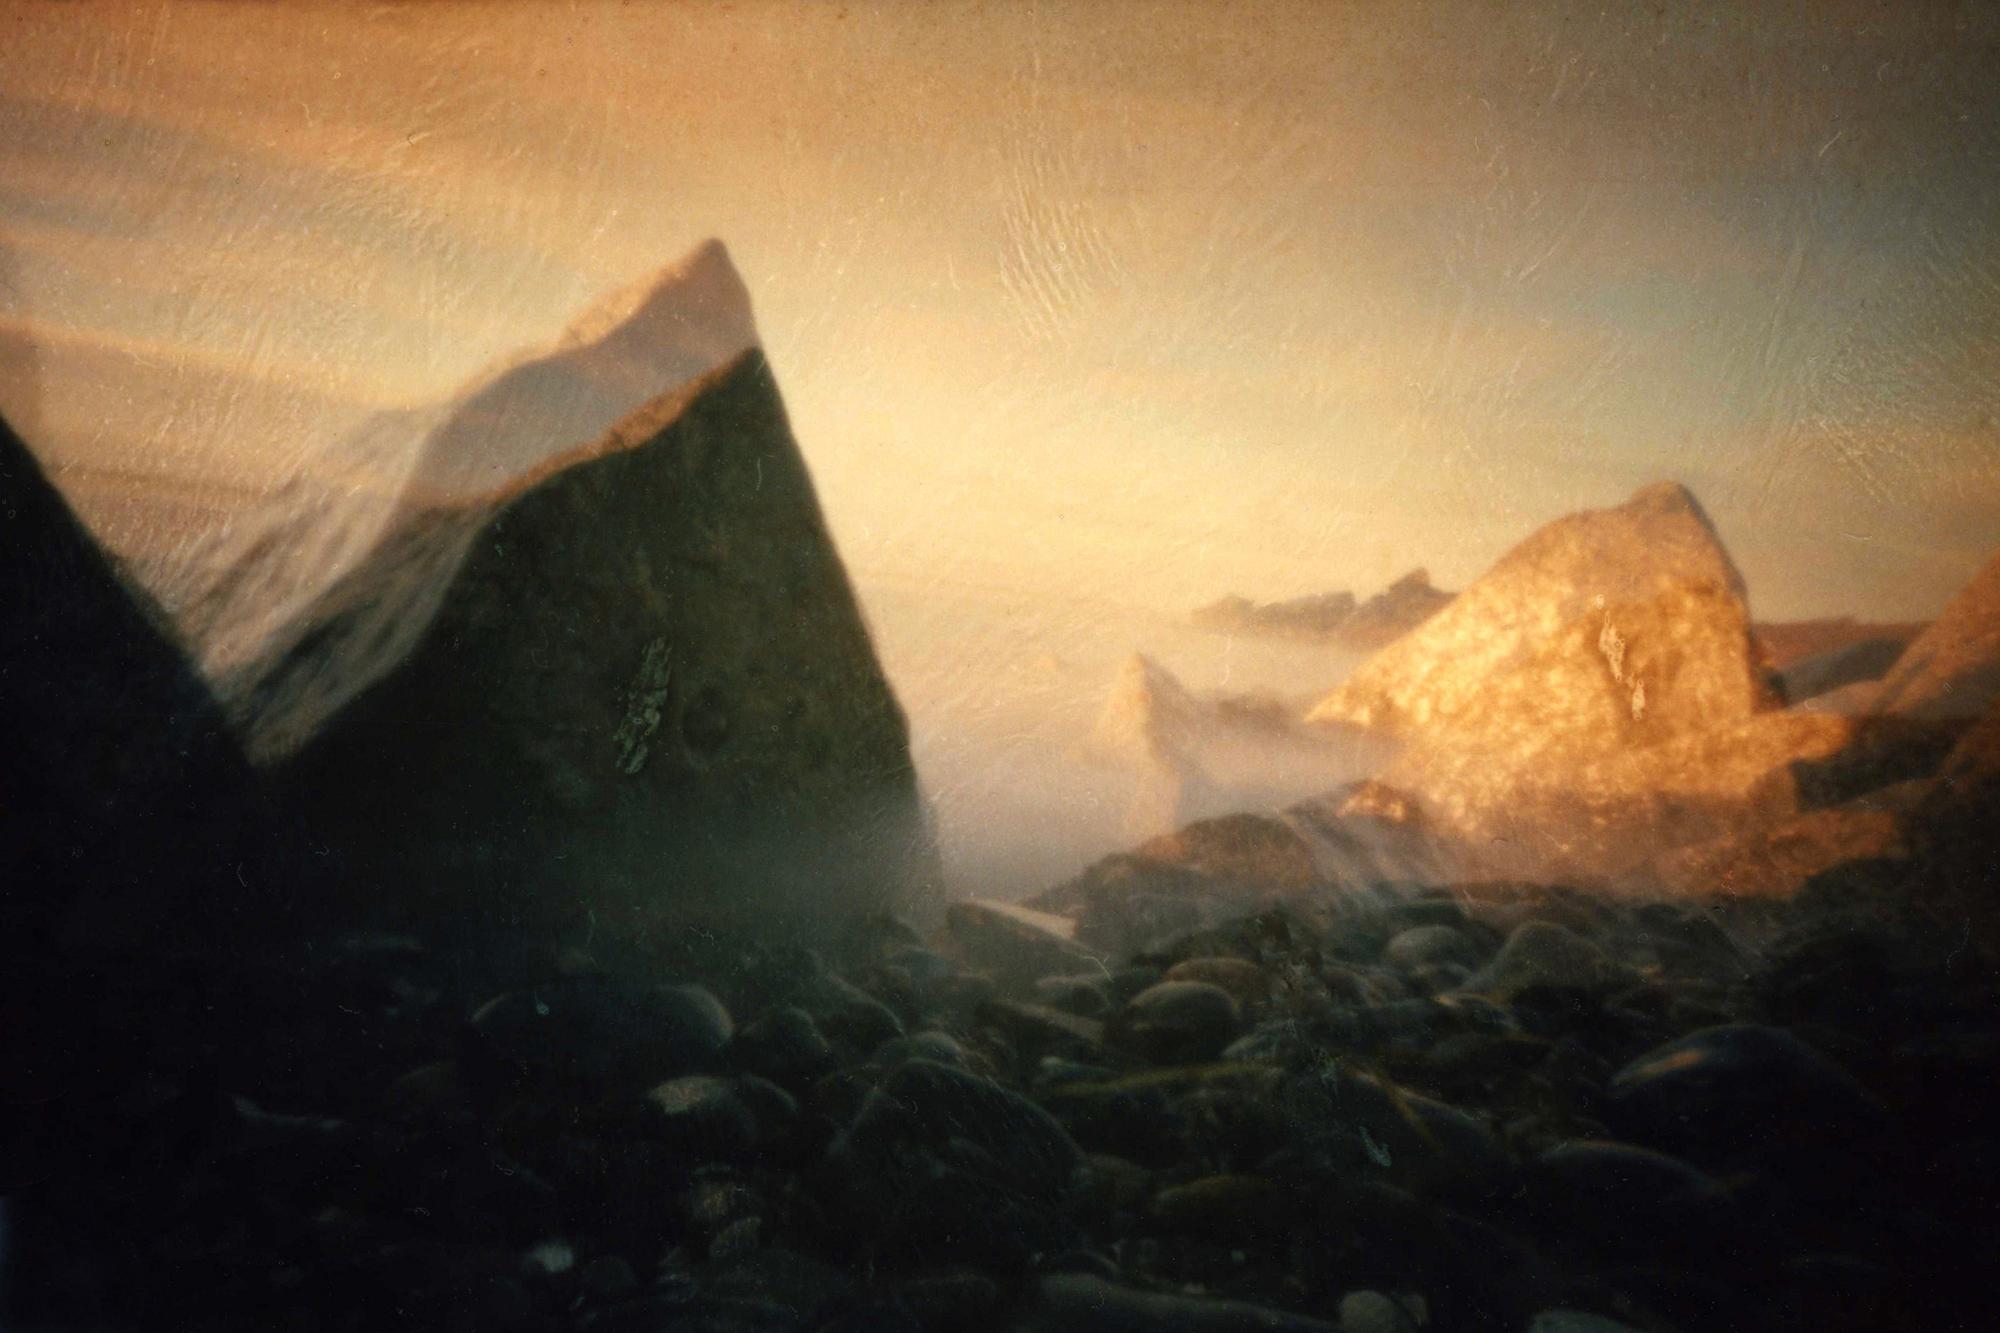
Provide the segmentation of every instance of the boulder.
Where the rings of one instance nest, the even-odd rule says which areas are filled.
[[[1559,519],[1519,545],[1425,625],[1375,656],[1311,712],[1310,721],[1365,726],[1398,737],[1406,748],[1381,775],[1381,784],[1408,795],[1444,845],[1471,848],[1483,874],[1614,880],[1661,848],[1661,836],[1687,840],[1673,825],[1690,820],[1712,837],[1711,813],[1737,806],[1768,771],[1791,757],[1786,744],[1806,736],[1744,735],[1736,745],[1707,745],[1698,738],[1750,727],[1780,703],[1750,635],[1743,582],[1704,512],[1685,488],[1667,483],[1643,489],[1623,506]]]
[[[1654,739],[1769,709],[1777,702],[1751,644],[1743,581],[1703,510],[1684,486],[1666,483],[1645,487],[1621,507],[1572,515],[1545,527],[1520,544],[1426,624],[1378,654],[1313,709],[1311,721],[1356,723],[1414,739],[1447,735],[1511,749],[1582,748],[1597,750]]]
[[[232,714],[284,798],[341,866],[352,895],[336,911],[462,929],[813,930],[877,909],[928,905],[936,868],[901,711],[879,666],[762,352],[732,349],[750,326],[746,293],[719,246],[709,245],[650,289],[456,400],[459,408],[427,432],[379,542],[226,677]],[[539,410],[541,383],[574,411]]]
[[[1195,823],[1094,863],[1080,874],[1027,900],[1027,907],[1075,919],[1077,940],[1098,953],[1128,952],[1172,932],[1196,928],[1262,900],[1299,896],[1322,882],[1311,846],[1285,819],[1251,814],[1237,814]]]
[[[1342,622],[1334,636],[1339,645],[1352,651],[1369,652],[1378,651],[1423,625],[1452,602],[1454,594],[1434,588],[1427,569],[1419,568],[1408,572],[1382,591],[1363,602]]]

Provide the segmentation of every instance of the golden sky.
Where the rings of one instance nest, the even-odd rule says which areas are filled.
[[[548,342],[591,299],[720,236],[740,268],[837,537],[860,585],[1083,589],[1153,607],[1379,585],[1414,563],[1461,583],[1541,521],[1668,476],[1688,482],[1716,516],[1764,615],[1932,612],[2000,539],[2000,23],[1987,5],[1201,4],[12,4],[0,11],[0,403],[89,507],[92,484],[216,497],[278,484],[371,410],[440,397],[514,348]],[[116,534],[143,546],[128,505]]]

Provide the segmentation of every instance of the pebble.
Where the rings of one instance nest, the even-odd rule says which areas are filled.
[[[750,1151],[758,1144],[759,1132],[758,1117],[738,1091],[733,1080],[711,1075],[688,1075],[656,1086],[646,1097],[655,1129],[667,1147],[713,1159],[733,1159]]]
[[[712,1066],[734,1033],[730,1015],[712,993],[698,986],[656,986],[604,977],[578,977],[501,995],[477,1010],[469,1023],[471,1071],[509,1081],[546,1081],[580,1086],[598,1095],[608,1089],[644,1087],[663,1078]]]
[[[1787,1156],[1797,1150],[1836,1147],[1870,1136],[1885,1124],[1884,1108],[1854,1077],[1786,1030],[1749,1024],[1731,1024],[1699,1030],[1648,1052],[1616,1072],[1611,1081],[1607,1115],[1613,1125],[1637,1142],[1690,1156],[1692,1160],[1730,1162]]]
[[[1603,992],[1629,979],[1629,972],[1612,961],[1600,947],[1560,924],[1532,919],[1515,928],[1494,958],[1479,972],[1464,983],[1465,989],[1506,1003],[1527,990],[1542,988]]]
[[[1234,1039],[1241,1025],[1241,1011],[1235,999],[1218,985],[1195,981],[1166,981],[1148,988],[1128,1002],[1108,1031],[1116,1043],[1156,1063],[1197,1062],[1213,1059]]]
[[[795,1088],[811,1082],[832,1071],[838,1063],[835,1053],[811,1015],[796,1005],[779,1005],[766,1010],[737,1033],[729,1052],[736,1068],[765,1077],[782,1085]]]
[[[1230,957],[1204,957],[1184,960],[1171,967],[1165,974],[1165,982],[1198,982],[1211,984],[1229,993],[1242,1007],[1252,1008],[1266,1003],[1274,993],[1275,983],[1269,972],[1251,961]]]
[[[1364,1289],[1346,1293],[1339,1304],[1339,1327],[1342,1333],[1419,1333],[1425,1321],[1420,1317],[1424,1306],[1420,1298],[1392,1296],[1380,1291]]]
[[[1238,1301],[1139,1290],[1085,1274],[1066,1273],[1043,1276],[1033,1285],[1030,1308],[1007,1327],[1010,1333],[1253,1333],[1339,1333],[1338,1326],[1326,1321]]]
[[[1390,965],[1412,970],[1444,964],[1453,964],[1467,968],[1476,967],[1480,960],[1480,951],[1461,930],[1452,925],[1417,925],[1393,936],[1383,950],[1383,960]]]

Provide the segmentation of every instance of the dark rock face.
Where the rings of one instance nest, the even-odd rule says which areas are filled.
[[[193,901],[217,908],[245,892],[238,874],[250,794],[249,772],[205,683],[164,627],[165,620],[128,586],[8,425],[0,421],[0,905],[0,932],[24,948],[60,929],[96,944],[143,936],[163,919],[170,922]]]
[[[932,861],[902,715],[879,668],[762,354],[750,351],[715,376],[666,424],[647,433],[647,412],[620,430],[644,442],[612,447],[485,498],[408,515],[391,538],[320,600],[281,656],[255,672],[262,713],[307,705],[362,626],[419,624],[408,654],[273,770],[276,784],[316,838],[337,852],[363,907],[460,925],[602,925],[624,931],[694,917],[711,926],[812,925],[921,897]]]
[[[1609,1111],[1613,1121],[1639,1142],[1723,1165],[1753,1158],[1763,1161],[1802,1148],[1838,1147],[1854,1143],[1879,1129],[1885,1117],[1880,1105],[1851,1075],[1784,1029],[1738,1023],[1700,1030],[1647,1054],[1620,1071],[1611,1081]]]
[[[1964,940],[1982,948],[1991,960],[2000,960],[2000,707],[1995,708],[1963,737],[1945,761],[1935,785],[1913,817],[1914,866],[1909,893],[1953,929],[1962,931]]]

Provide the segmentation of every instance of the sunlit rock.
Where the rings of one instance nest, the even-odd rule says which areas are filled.
[[[1777,702],[1750,645],[1742,579],[1700,507],[1685,487],[1664,483],[1645,488],[1620,507],[1576,514],[1549,524],[1516,547],[1426,624],[1377,655],[1312,710],[1312,721],[1357,723],[1414,739],[1433,737],[1541,749],[1636,744],[1767,709]]]
[[[1785,672],[1816,657],[1824,657],[1861,644],[1889,639],[1906,645],[1927,627],[1924,622],[1879,622],[1858,620],[1851,615],[1793,621],[1758,621],[1752,625],[1753,636],[1771,669]]]
[[[708,246],[640,291],[593,314],[544,355],[524,359],[453,400],[454,408],[409,442],[418,453],[365,555],[280,626],[264,624],[253,602],[216,622],[245,634],[210,643],[217,652],[256,648],[220,674],[233,719],[281,793],[340,867],[355,910],[460,926],[641,930],[679,922],[752,927],[802,925],[925,900],[934,864],[900,710],[879,667],[764,357],[753,345],[746,293],[719,246]],[[288,567],[307,543],[263,547]],[[254,554],[236,584],[268,581]]]
[[[1428,623],[1376,656],[1314,710],[1312,720],[1362,725],[1398,736],[1408,748],[1381,776],[1387,785],[1407,793],[1446,840],[1471,847],[1491,873],[1615,878],[1669,843],[1724,833],[1727,819],[1802,745],[1838,748],[1839,726],[1809,722],[1773,729],[1752,725],[1780,702],[1750,637],[1743,581],[1701,508],[1683,487],[1666,483],[1645,488],[1623,506],[1559,519],[1525,540]]]

